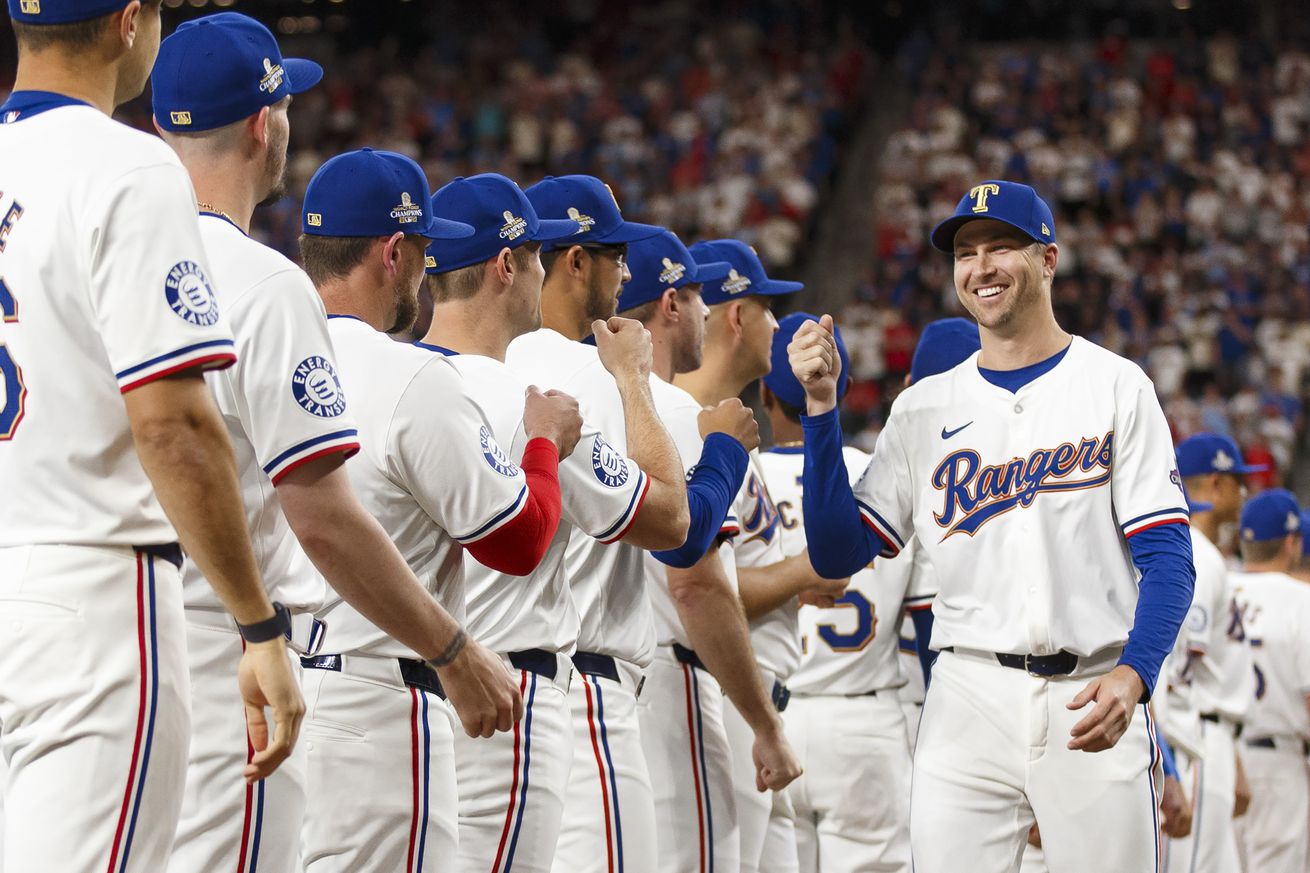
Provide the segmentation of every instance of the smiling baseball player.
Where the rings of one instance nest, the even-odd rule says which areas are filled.
[[[911,835],[915,868],[923,873],[957,871],[962,857],[979,873],[1016,871],[1026,833],[1035,817],[1049,866],[1060,871],[1151,870],[1159,861],[1155,741],[1146,703],[1191,602],[1194,575],[1187,512],[1167,425],[1149,380],[1136,366],[1060,329],[1052,313],[1051,286],[1059,257],[1051,211],[1029,186],[990,180],[971,189],[932,234],[934,247],[953,254],[957,297],[979,324],[982,352],[959,366],[908,388],[897,400],[865,474],[852,490],[841,462],[841,436],[834,406],[840,364],[832,343],[830,318],[801,326],[789,350],[793,370],[806,389],[804,509],[811,559],[822,574],[835,578],[857,570],[877,555],[892,556],[914,531],[937,573],[940,591],[934,605],[933,645],[941,650],[927,696],[914,759]],[[1083,815],[1068,816],[1070,791],[1079,796]]]
[[[256,636],[275,612],[262,587],[244,521],[232,450],[201,372],[233,364],[233,340],[220,314],[197,225],[193,190],[176,156],[157,140],[109,119],[116,105],[140,95],[159,46],[160,3],[131,0],[11,0],[8,5],[19,47],[18,78],[0,113],[0,473],[8,497],[0,514],[0,604],[6,619],[0,632],[0,746],[7,764],[4,857],[6,869],[112,873],[164,870],[181,806],[190,723],[178,541],[205,571],[222,604]],[[232,780],[266,777],[292,751],[303,707],[282,638],[252,644],[219,682],[236,691],[251,720],[252,760],[223,775]],[[271,703],[275,731],[270,731],[263,708]]]
[[[502,450],[459,375],[444,356],[392,340],[385,334],[412,327],[424,273],[425,248],[433,238],[469,236],[470,227],[434,217],[426,179],[416,162],[396,154],[366,149],[335,157],[314,174],[304,199],[301,247],[305,266],[326,305],[343,384],[361,431],[361,453],[348,467],[352,484],[421,581],[450,614],[462,620],[464,608],[462,561],[465,548],[485,564],[515,575],[529,575],[545,554],[559,520],[558,458],[569,454],[578,433],[577,409],[569,398],[528,393],[524,415],[527,444],[517,463]],[[354,607],[331,591],[320,617],[329,625],[329,653],[303,659],[308,699],[309,795],[304,831],[304,863],[307,871],[430,871],[449,861],[456,853],[456,792],[454,766],[454,715],[472,737],[511,730],[521,714],[519,683],[497,656],[459,632],[440,656],[426,659],[370,622]],[[459,704],[467,683],[492,689],[494,707],[465,712]],[[482,665],[468,677],[442,670],[464,651]]]
[[[648,549],[680,545],[686,534],[686,493],[677,453],[654,408],[649,390],[650,348],[647,334],[634,322],[611,319],[594,325],[599,359],[615,379],[623,404],[625,458],[606,435],[585,422],[579,446],[559,467],[563,517],[545,558],[528,578],[516,578],[465,558],[469,634],[505,657],[517,670],[526,713],[514,732],[485,741],[456,737],[460,867],[466,873],[548,873],[554,860],[574,750],[574,732],[568,695],[579,622],[563,560],[570,536],[590,536],[603,543],[622,542]],[[658,228],[624,221],[603,183],[592,177],[567,177],[545,181],[537,196],[561,200],[560,209],[574,220],[538,222],[533,205],[512,181],[494,173],[449,182],[433,196],[434,215],[474,226],[471,239],[435,242],[428,251],[434,314],[430,331],[418,346],[447,356],[486,411],[495,436],[516,456],[527,442],[520,401],[527,383],[503,362],[509,342],[541,327],[540,300],[544,273],[537,250],[543,245],[624,244],[658,232]],[[525,217],[524,233],[502,237],[506,212]],[[622,285],[623,272],[609,273],[614,286]],[[536,221],[541,229],[535,235],[525,232]]]

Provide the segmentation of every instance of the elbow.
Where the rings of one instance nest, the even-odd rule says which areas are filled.
[[[687,541],[690,527],[690,512],[685,500],[671,502],[667,507],[661,507],[659,514],[660,523],[651,531],[650,544],[644,547],[653,550],[677,550]]]
[[[531,575],[540,563],[544,555],[545,550],[515,554],[485,554],[471,549],[474,558],[489,568],[498,572],[517,577],[525,577]]]
[[[838,580],[850,577],[862,567],[857,567],[850,569],[843,565],[838,556],[833,555],[823,550],[809,552],[810,565],[817,575],[826,580]]]

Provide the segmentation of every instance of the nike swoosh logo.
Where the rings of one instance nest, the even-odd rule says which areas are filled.
[[[949,431],[944,427],[941,433],[941,438],[944,440],[948,440],[970,426],[973,422],[971,421],[960,427]]]

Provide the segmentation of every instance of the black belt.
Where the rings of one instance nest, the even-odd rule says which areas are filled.
[[[1243,724],[1240,722],[1235,722],[1222,717],[1217,713],[1210,712],[1199,715],[1202,721],[1223,725],[1229,728],[1234,739],[1240,738],[1243,730]]]
[[[998,662],[1005,667],[1024,671],[1030,674],[1045,677],[1068,675],[1075,671],[1078,665],[1078,656],[1065,650],[1055,654],[1042,656],[1001,653],[993,653]],[[944,647],[941,651],[954,651],[954,647]]]
[[[512,665],[519,670],[535,673],[552,680],[556,677],[557,669],[557,659],[555,654],[539,649],[531,649],[509,653],[508,657]]]
[[[621,682],[620,677],[615,659],[611,656],[596,653],[579,651],[572,654],[572,660],[579,673],[586,675],[593,675],[610,679],[616,682]]]
[[[430,692],[444,700],[446,695],[436,672],[423,661],[418,659],[396,659],[399,665],[402,679],[407,686]],[[342,655],[334,654],[300,658],[303,668],[342,672]]]
[[[165,560],[172,564],[177,568],[181,570],[184,554],[178,542],[164,544],[132,546],[136,552]]]
[[[1274,737],[1260,737],[1247,740],[1247,747],[1253,747],[1271,749],[1277,749],[1278,745]],[[1310,741],[1300,740],[1301,748],[1301,752],[1303,756],[1310,756]]]
[[[698,655],[694,651],[675,642],[671,645],[676,661],[695,668],[708,671]],[[771,694],[771,700],[776,710],[781,713],[787,708],[791,694],[788,688],[780,681],[775,679]]]

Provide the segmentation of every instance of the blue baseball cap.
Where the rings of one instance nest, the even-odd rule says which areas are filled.
[[[731,265],[724,261],[698,261],[672,231],[662,230],[659,234],[631,243],[628,248],[627,265],[632,278],[623,286],[617,305],[619,313],[660,298],[668,288],[678,289],[690,284],[703,284],[727,277]]]
[[[808,321],[818,322],[820,317],[806,312],[793,312],[780,319],[772,341],[770,372],[763,377],[764,384],[782,401],[793,407],[805,408],[805,391],[791,369],[787,348],[801,325]],[[839,328],[834,324],[834,335],[842,367],[837,388],[837,396],[839,403],[849,386],[850,365],[848,353]]]
[[[438,218],[432,214],[428,181],[420,166],[410,158],[396,153],[365,148],[333,157],[319,168],[309,182],[302,207],[302,229],[305,234],[332,237],[383,237],[399,232],[437,239],[470,237],[474,230],[467,225]]]
[[[928,377],[949,371],[980,350],[980,336],[977,324],[966,318],[956,317],[931,321],[922,330],[912,358],[910,376],[912,384]]]
[[[1195,514],[1212,511],[1213,507],[1213,503],[1192,501],[1189,496],[1187,499],[1187,507],[1190,514]]]
[[[129,4],[130,0],[8,0],[8,10],[12,19],[21,23],[39,25],[51,25],[72,23],[94,19],[121,10]]]
[[[1301,514],[1302,528],[1303,532],[1310,530],[1310,510],[1303,510]],[[1302,557],[1310,556],[1310,536],[1305,536],[1303,542]]]
[[[1035,241],[1048,244],[1056,242],[1054,218],[1049,207],[1031,186],[1000,180],[988,180],[972,188],[959,202],[953,215],[938,224],[930,235],[932,245],[941,251],[951,255],[956,233],[962,225],[976,219],[994,219],[1010,225]]]
[[[162,129],[172,132],[194,132],[210,130],[241,120],[291,95],[305,92],[322,80],[323,68],[309,59],[283,58],[274,35],[260,22],[240,13],[223,12],[184,22],[162,44],[151,75],[153,116]]]
[[[1301,511],[1293,494],[1285,489],[1270,489],[1259,494],[1247,501],[1241,510],[1240,522],[1241,540],[1247,542],[1256,542],[1280,539],[1303,531]]]
[[[500,174],[486,173],[468,177],[458,177],[440,188],[432,198],[432,211],[443,218],[463,223],[473,228],[473,234],[459,239],[441,238],[429,247],[427,273],[432,274],[447,272],[487,261],[506,248],[514,249],[529,242],[545,243],[579,234],[582,225],[574,219],[552,220],[540,219],[530,200],[514,181]]]
[[[732,238],[698,242],[690,248],[691,256],[701,262],[725,262],[730,266],[727,275],[720,280],[707,280],[702,291],[702,298],[707,305],[714,305],[745,296],[767,296],[787,294],[801,290],[805,286],[798,282],[769,279],[762,263],[754,249],[741,241]]]
[[[1266,471],[1268,465],[1246,465],[1240,449],[1234,440],[1227,436],[1215,433],[1199,433],[1185,439],[1176,446],[1176,458],[1180,476],[1187,477],[1216,473],[1242,475]]]
[[[587,175],[568,175],[557,177],[549,176],[523,191],[540,218],[547,219],[568,219],[579,223],[579,230],[570,236],[545,243],[542,248],[549,250],[576,245],[594,244],[617,245],[631,243],[654,236],[664,229],[658,226],[627,221],[623,219],[616,199],[610,187],[596,177]]]

